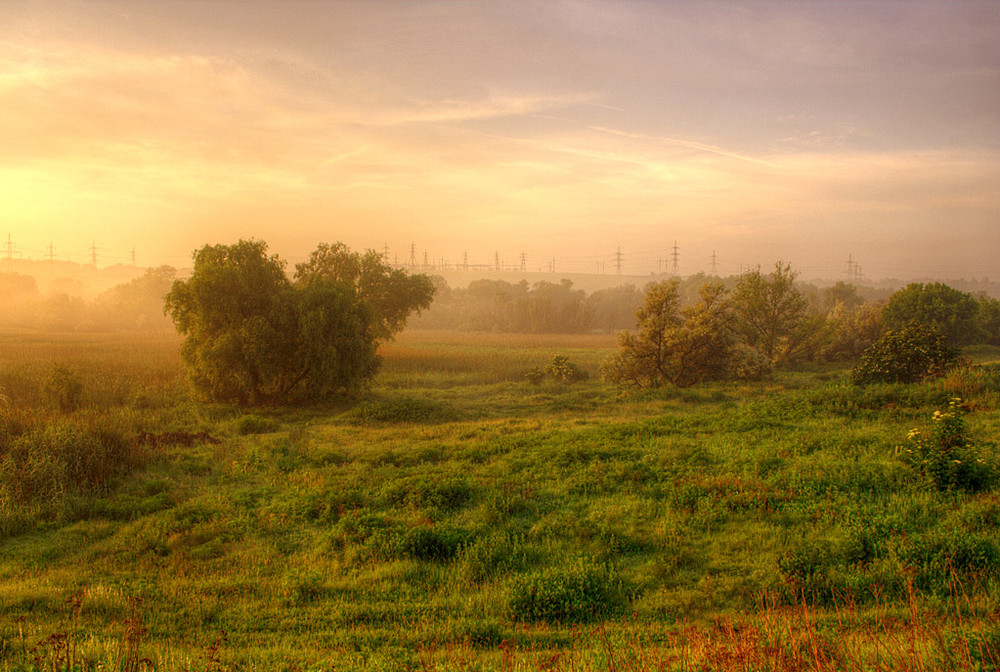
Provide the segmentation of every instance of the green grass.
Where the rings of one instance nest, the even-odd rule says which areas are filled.
[[[926,384],[853,387],[844,368],[825,366],[781,374],[765,383],[654,390],[623,397],[599,378],[599,362],[615,345],[609,336],[525,337],[414,332],[383,349],[384,368],[370,393],[330,406],[250,410],[190,402],[173,338],[1,335],[0,387],[9,401],[0,408],[0,669],[66,669],[70,652],[76,669],[132,669],[144,657],[157,669],[631,669],[693,669],[773,669],[873,669],[969,669],[998,652],[1000,633],[991,620],[1000,599],[1000,497],[995,490],[942,490],[896,453],[912,428],[930,429],[932,414],[958,395],[967,401],[966,431],[995,469],[1000,377],[996,368],[967,369]],[[530,385],[523,374],[559,354],[591,374],[586,382]],[[78,409],[69,411],[45,396],[44,382],[56,364],[73,371],[83,385]],[[136,444],[138,432],[204,434],[219,442]],[[78,450],[90,444],[108,453],[91,465]]]

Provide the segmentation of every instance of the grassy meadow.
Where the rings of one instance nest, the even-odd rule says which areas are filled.
[[[370,392],[332,406],[248,410],[190,400],[174,336],[0,334],[0,670],[989,670],[1000,662],[1000,498],[994,484],[1000,397],[999,352],[983,348],[969,354],[978,364],[918,385],[852,386],[844,366],[818,365],[751,384],[723,383],[622,394],[600,379],[600,361],[616,347],[612,336],[530,336],[412,331],[383,349],[384,365]],[[971,463],[958,487],[938,488],[931,472],[907,454],[911,429],[931,434],[935,416],[957,398]],[[525,382],[525,371],[545,364],[562,354],[590,375],[582,383]]]

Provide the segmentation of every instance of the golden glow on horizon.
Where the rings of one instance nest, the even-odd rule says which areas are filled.
[[[158,250],[170,264],[201,244],[254,236],[267,240],[287,256],[301,255],[319,240],[342,240],[355,247],[377,247],[389,240],[398,251],[411,240],[453,260],[471,248],[531,249],[536,258],[559,251],[565,259],[591,259],[617,245],[650,255],[645,271],[655,267],[653,247],[665,250],[677,239],[706,252],[720,248],[742,253],[794,259],[795,253],[830,254],[837,269],[851,246],[889,249],[895,240],[904,256],[938,238],[911,239],[945,225],[964,227],[960,235],[979,237],[973,251],[998,242],[1000,163],[996,144],[932,148],[862,141],[865,133],[849,123],[816,124],[792,114],[774,115],[770,137],[672,133],[668,122],[652,130],[656,110],[643,110],[641,119],[591,82],[542,93],[526,79],[492,87],[456,70],[460,91],[429,92],[422,98],[366,71],[356,73],[293,50],[289,44],[213,43],[172,51],[169,39],[138,45],[114,32],[97,35],[67,27],[67,19],[47,15],[36,20],[62,26],[58,36],[18,35],[0,47],[0,220],[31,250],[63,238],[62,248],[101,239]],[[85,14],[90,6],[71,4]]]

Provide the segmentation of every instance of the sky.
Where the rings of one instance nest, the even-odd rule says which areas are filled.
[[[490,265],[496,259],[533,270],[615,273],[619,250],[624,273],[641,275],[670,268],[676,244],[680,274],[711,270],[713,256],[722,275],[783,259],[807,278],[844,278],[850,258],[869,279],[1000,277],[1000,2],[951,0],[725,2],[597,0],[388,1],[222,0],[83,2],[0,0],[0,234],[5,255],[117,263],[189,265],[194,249],[254,237],[291,263],[303,260],[319,241],[387,251],[390,261],[424,260]]]

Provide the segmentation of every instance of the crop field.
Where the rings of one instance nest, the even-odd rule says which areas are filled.
[[[1000,379],[996,348],[968,352],[974,363],[927,383],[854,386],[843,367],[827,365],[784,371],[761,383],[714,383],[623,394],[600,378],[600,362],[616,348],[613,336],[528,336],[410,331],[382,349],[383,365],[370,390],[332,405],[250,409],[195,401],[189,396],[175,336],[0,334],[0,670],[989,670],[1000,662],[1000,497],[996,488]],[[589,375],[580,382],[526,381],[525,373],[560,355]],[[952,443],[934,443],[945,426]]]

